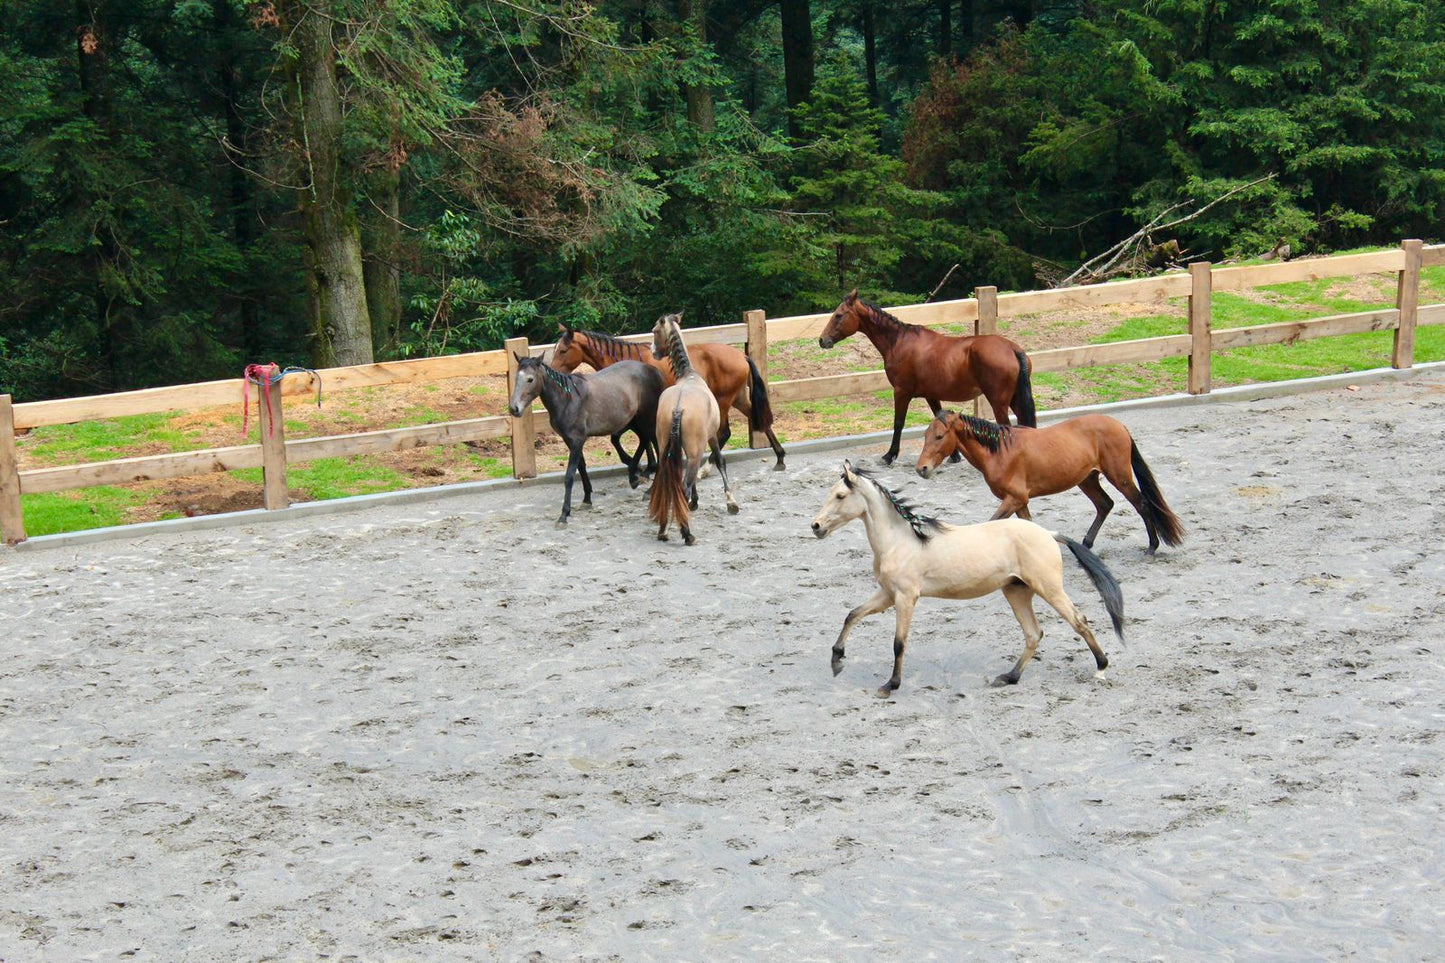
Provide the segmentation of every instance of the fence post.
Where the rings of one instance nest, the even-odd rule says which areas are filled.
[[[530,407],[519,417],[513,418],[511,440],[514,477],[518,479],[532,478],[537,475],[535,444],[536,434]],[[515,382],[518,368],[517,357],[530,357],[530,345],[526,336],[507,339],[505,346],[508,371],[506,390],[509,394]]]
[[[1392,367],[1400,369],[1413,367],[1415,339],[1418,313],[1418,300],[1419,282],[1422,263],[1422,239],[1409,239],[1402,242],[1404,253],[1404,266],[1398,277],[1396,306],[1399,311],[1399,322],[1395,332],[1392,351]]]
[[[0,394],[0,536],[5,544],[17,544],[27,538],[24,527],[17,453],[14,438],[14,421],[12,399],[9,394]]]
[[[766,385],[768,370],[768,348],[766,318],[764,310],[755,309],[744,312],[744,319],[747,329],[745,353],[756,367],[762,380]],[[765,432],[750,431],[750,447],[756,449],[769,447],[770,443]]]
[[[274,383],[261,385],[258,390],[259,427],[263,466],[263,507],[268,510],[277,510],[289,507],[289,495],[287,483],[287,467],[281,378],[277,377]],[[268,380],[273,376],[266,373],[263,377]]]
[[[997,333],[998,310],[997,291],[996,286],[981,286],[975,288],[975,298],[977,302],[977,318],[975,322],[975,336],[993,334]],[[980,395],[974,398],[973,411],[975,417],[983,417],[983,397]]]
[[[1191,262],[1188,267],[1191,279],[1191,293],[1189,297],[1188,320],[1191,339],[1191,349],[1189,358],[1187,389],[1190,394],[1203,394],[1211,392],[1212,328],[1212,266],[1210,262]]]

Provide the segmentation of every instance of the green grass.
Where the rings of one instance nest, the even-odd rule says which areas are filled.
[[[184,431],[172,428],[169,422],[181,412],[164,412],[35,429],[27,452],[42,464],[77,463],[109,460],[133,452],[138,448],[161,446],[172,452],[195,450],[201,447],[200,430]]]
[[[22,507],[26,532],[30,537],[124,524],[126,509],[143,503],[147,500],[144,492],[108,486],[102,486],[65,492],[28,494],[22,496]]]
[[[380,463],[374,457],[362,455],[345,458],[320,459],[287,467],[287,487],[299,491],[306,500],[325,500],[413,487],[412,479]],[[235,477],[259,486],[263,483],[262,469],[238,469],[232,473]]]

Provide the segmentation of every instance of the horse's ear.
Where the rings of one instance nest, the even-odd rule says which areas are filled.
[[[854,288],[847,296],[845,300],[849,303],[857,302],[858,298],[858,289]]]
[[[514,350],[512,353],[515,359],[519,365],[524,361],[523,357],[519,353]]]
[[[853,467],[850,459],[845,459],[843,466],[843,479],[847,485],[851,488],[855,477]]]

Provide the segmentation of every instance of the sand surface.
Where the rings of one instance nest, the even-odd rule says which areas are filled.
[[[0,551],[0,959],[45,959],[956,959],[1428,958],[1445,946],[1445,823],[1441,732],[1445,727],[1445,376],[1285,398],[1121,413],[1189,532],[1185,546],[1145,559],[1143,526],[1121,498],[1096,546],[1125,588],[1127,646],[1100,632],[1114,664],[1100,683],[1085,647],[1041,605],[1045,642],[1017,688],[985,687],[1017,657],[1023,638],[1003,598],[919,604],[901,690],[891,702],[872,696],[891,666],[892,613],[862,622],[836,679],[827,655],[847,610],[872,592],[871,555],[858,523],[819,543],[807,531],[843,455],[791,456],[787,473],[770,472],[771,458],[734,464],[742,515],[727,517],[716,477],[704,480],[695,549],[653,540],[641,491],[610,477],[564,533],[553,529],[561,488],[547,484],[325,517],[36,552]],[[926,482],[911,472],[917,441],[883,478],[951,522],[983,521],[995,503],[972,468],[953,465]],[[1082,493],[1035,501],[1035,520],[1079,537],[1093,514]],[[1108,625],[1099,598],[1070,560],[1065,586],[1097,628]],[[877,467],[882,445],[850,456]]]

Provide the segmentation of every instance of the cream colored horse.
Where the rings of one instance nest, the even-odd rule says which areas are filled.
[[[1026,647],[1012,670],[995,678],[993,685],[1016,684],[1026,664],[1033,658],[1042,634],[1031,604],[1036,594],[1050,604],[1081,636],[1095,657],[1099,678],[1109,663],[1085,619],[1063,589],[1061,556],[1054,542],[1067,546],[1097,587],[1122,642],[1123,603],[1118,583],[1097,556],[1077,542],[1019,518],[956,527],[922,515],[868,474],[844,462],[842,479],[834,486],[811,526],[818,539],[861,516],[874,554],[874,572],[880,589],[848,614],[832,652],[833,674],[841,672],[846,638],[857,620],[895,607],[894,665],[891,677],[876,693],[884,699],[900,686],[903,655],[914,609],[919,597],[970,599],[1002,590],[1024,632]]]
[[[653,350],[656,357],[669,357],[677,380],[659,398],[656,419],[657,442],[660,448],[659,467],[653,483],[649,505],[649,516],[659,524],[658,539],[665,540],[670,517],[675,516],[686,544],[693,545],[696,540],[690,529],[690,512],[697,507],[696,482],[706,448],[710,446],[712,461],[716,464],[724,486],[728,513],[735,514],[740,510],[731,492],[718,437],[720,414],[716,399],[702,376],[692,367],[679,325],[681,314],[669,314],[659,319],[653,330]]]

